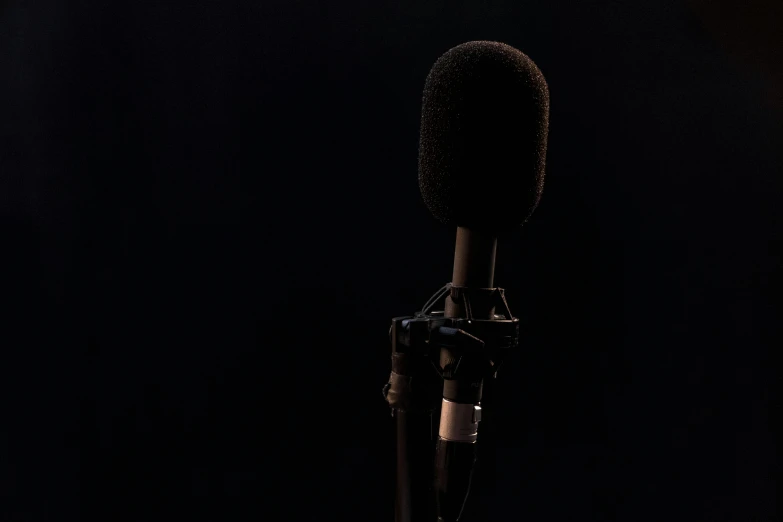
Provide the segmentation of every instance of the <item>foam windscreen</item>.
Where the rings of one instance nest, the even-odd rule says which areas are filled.
[[[549,113],[549,91],[544,77],[533,61],[517,49],[499,42],[475,41],[462,44],[449,50],[435,62],[426,80],[423,95],[419,158],[419,183],[423,200],[436,218],[446,224],[491,231],[499,234],[525,222],[537,206],[543,189]]]

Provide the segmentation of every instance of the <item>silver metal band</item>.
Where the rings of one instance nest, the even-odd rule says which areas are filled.
[[[481,419],[481,406],[477,404],[466,404],[458,403],[443,399],[439,429],[439,436],[444,439],[453,441],[464,442],[476,442],[478,425]]]

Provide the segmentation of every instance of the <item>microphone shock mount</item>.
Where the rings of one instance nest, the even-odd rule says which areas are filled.
[[[458,287],[448,283],[433,295],[420,311],[411,316],[393,318],[389,333],[392,352],[392,371],[382,393],[397,424],[397,477],[396,522],[456,522],[460,516],[469,491],[476,459],[476,442],[481,413],[480,403],[484,377],[497,377],[498,370],[511,351],[517,348],[519,339],[519,319],[512,316],[502,288],[474,288]],[[447,299],[462,307],[464,317],[445,318],[444,312],[435,310],[435,305]]]

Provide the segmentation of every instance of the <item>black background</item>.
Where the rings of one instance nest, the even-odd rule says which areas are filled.
[[[530,54],[547,78],[552,100],[545,194],[530,223],[500,243],[496,278],[523,324],[523,347],[488,392],[482,432],[482,468],[464,520],[766,521],[776,519],[775,368],[771,352],[779,335],[783,113],[778,6],[755,1],[739,6],[700,2],[326,2],[277,0],[253,2],[0,2],[0,200],[3,270],[0,369],[0,520],[168,521],[173,520],[391,520],[393,515],[393,421],[380,392],[389,372],[388,326],[392,316],[411,314],[450,277],[454,231],[433,221],[420,199],[416,180],[421,88],[432,62],[450,47],[471,39],[501,40]]]

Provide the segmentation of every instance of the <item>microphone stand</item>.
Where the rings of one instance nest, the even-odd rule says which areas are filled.
[[[395,522],[436,522],[444,499],[457,503],[455,520],[459,518],[469,490],[474,460],[465,468],[456,471],[466,476],[446,479],[442,462],[435,462],[444,374],[453,379],[459,372],[460,362],[478,363],[494,377],[509,351],[517,347],[519,335],[519,319],[513,317],[508,307],[502,288],[472,289],[454,286],[449,283],[436,292],[420,311],[411,316],[393,318],[389,334],[392,351],[392,368],[389,380],[382,391],[396,421],[397,473]],[[443,299],[450,299],[467,310],[465,318],[446,318],[443,311],[433,311],[434,306]],[[484,303],[491,302],[502,314],[494,314],[492,319],[477,319],[472,316],[471,299]],[[440,361],[441,349],[447,349],[454,357],[448,368],[443,368]],[[432,475],[437,467],[437,476]]]

